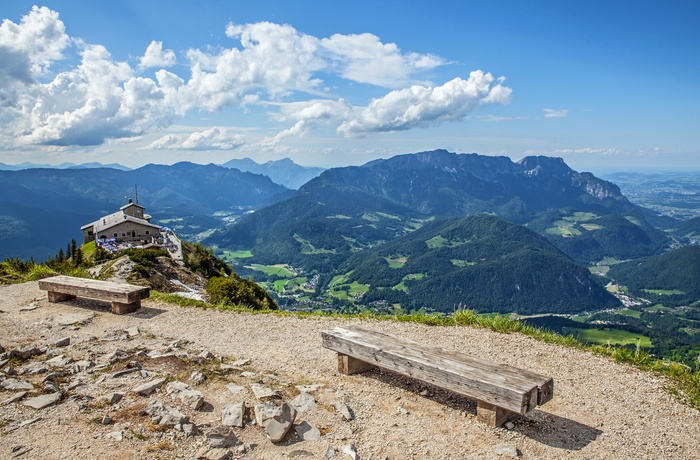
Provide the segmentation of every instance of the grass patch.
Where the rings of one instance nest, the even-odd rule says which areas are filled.
[[[222,257],[223,258],[228,261],[233,261],[237,259],[244,259],[253,257],[253,253],[249,250],[245,250],[229,251],[227,250],[223,252]]]
[[[643,291],[648,293],[660,295],[681,295],[686,294],[684,291],[676,290],[650,289],[643,289]]]
[[[409,291],[408,287],[405,284],[406,281],[411,280],[419,280],[424,279],[425,275],[421,273],[414,273],[412,274],[405,275],[400,283],[392,287],[393,290],[397,290],[402,291],[408,293]]]
[[[565,238],[568,238],[576,236],[579,236],[583,233],[575,227],[578,225],[574,222],[562,220],[554,222],[555,227],[548,227],[545,231],[548,234],[561,236]]]
[[[628,309],[624,309],[622,310],[616,311],[615,313],[620,315],[627,316],[639,319],[641,316],[642,311]]]
[[[645,311],[650,312],[671,312],[675,311],[672,308],[666,307],[661,304],[657,304],[653,306],[645,309]]]
[[[286,278],[291,278],[295,276],[289,269],[287,264],[265,265],[257,264],[253,264],[246,267],[254,270],[263,272],[268,276],[274,276]]]
[[[388,262],[390,268],[395,269],[402,268],[408,260],[407,257],[397,255],[395,256],[387,257],[383,258]]]
[[[470,243],[470,241],[465,241],[458,239],[452,240],[448,240],[440,235],[436,235],[436,236],[425,241],[426,244],[429,249],[434,249],[444,247],[455,247]]]
[[[650,349],[652,346],[651,340],[647,336],[613,328],[607,329],[590,329],[564,328],[566,332],[574,336],[580,341],[584,343],[595,345],[609,344],[610,345],[629,345],[638,346],[645,349]]]
[[[328,253],[335,254],[335,249],[331,250],[321,248],[317,248],[307,240],[306,240],[299,235],[294,233],[294,238],[297,242],[301,244],[301,254],[323,254]]]
[[[337,284],[332,287],[329,292],[330,295],[339,299],[348,299],[353,297],[358,294],[364,294],[369,290],[369,286],[364,284],[359,283],[356,281],[351,282],[353,283],[347,284]]]
[[[454,266],[461,267],[472,266],[476,265],[476,262],[466,261],[467,260],[454,259],[450,259],[450,261]]]
[[[165,441],[160,441],[160,442],[146,446],[144,449],[145,452],[155,452],[167,450],[172,450],[174,447],[172,443]]]
[[[594,266],[590,266],[588,267],[589,271],[593,274],[600,274],[598,273],[605,275],[609,272],[610,268],[609,266],[600,265],[596,265]]]

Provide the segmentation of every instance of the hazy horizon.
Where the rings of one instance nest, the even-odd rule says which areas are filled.
[[[695,103],[700,100],[699,61],[691,58],[700,40],[696,22],[700,8],[696,2],[539,2],[535,4],[507,1],[492,5],[433,2],[429,8],[410,2],[279,2],[239,3],[123,0],[106,3],[46,1],[34,8],[35,2],[21,1],[0,3],[0,51],[6,64],[0,70],[0,163],[117,163],[133,168],[149,163],[170,164],[181,161],[220,164],[234,158],[250,158],[259,163],[288,157],[304,166],[328,167],[363,164],[374,159],[441,148],[455,152],[507,156],[516,161],[528,155],[557,156],[577,171],[700,170],[700,116]]]

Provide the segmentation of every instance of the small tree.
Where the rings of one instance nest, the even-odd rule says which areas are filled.
[[[72,259],[74,267],[79,267],[83,265],[84,260],[82,250],[78,247],[73,253]]]

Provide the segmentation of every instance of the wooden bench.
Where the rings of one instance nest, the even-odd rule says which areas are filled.
[[[338,353],[338,372],[348,375],[379,367],[399,373],[469,397],[477,400],[477,419],[491,426],[498,427],[548,401],[553,398],[553,379],[524,370],[432,346],[419,343],[409,339],[356,326],[345,326],[322,332],[322,346]]]
[[[67,276],[56,276],[39,281],[39,289],[48,291],[48,302],[59,302],[79,297],[110,301],[112,312],[116,314],[123,314],[132,312],[140,308],[142,299],[149,298],[151,288],[90,279],[86,279]]]

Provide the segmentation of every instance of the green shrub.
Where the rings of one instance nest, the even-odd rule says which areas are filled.
[[[252,281],[234,277],[213,277],[208,282],[207,291],[213,304],[222,303],[230,305],[240,305],[257,310],[278,310],[278,305],[264,289]]]

